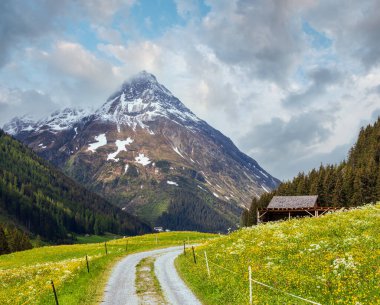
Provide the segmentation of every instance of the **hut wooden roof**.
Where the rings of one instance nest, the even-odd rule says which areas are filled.
[[[314,196],[274,196],[269,204],[267,208],[269,209],[274,208],[288,208],[292,209],[297,208],[312,208],[316,206],[317,204],[317,200],[318,196],[316,195],[312,195]]]

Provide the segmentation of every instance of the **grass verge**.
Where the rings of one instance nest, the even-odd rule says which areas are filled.
[[[157,257],[148,257],[141,260],[136,267],[136,279],[135,283],[137,295],[138,295],[142,304],[156,304],[158,305],[163,304],[167,304],[162,290],[159,282],[155,274],[154,269],[154,263]]]

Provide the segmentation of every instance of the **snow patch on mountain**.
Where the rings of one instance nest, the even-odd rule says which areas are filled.
[[[181,153],[177,147],[173,147],[173,150],[179,155],[183,158],[185,158]]]
[[[171,185],[178,186],[178,183],[177,183],[173,181],[169,181],[168,179],[167,184]]]
[[[259,170],[260,173],[267,178],[269,178],[268,175],[263,172],[264,171]]]
[[[206,192],[207,192],[204,188],[199,185],[197,185],[198,188]]]
[[[88,150],[94,152],[100,147],[106,145],[107,143],[106,135],[105,134],[101,134],[97,136],[95,136],[95,140],[98,142],[90,143],[88,149]]]
[[[255,183],[255,182],[245,171],[243,172],[246,177],[252,182]],[[259,176],[255,175],[257,178],[261,178]]]
[[[140,164],[144,166],[149,165],[151,162],[149,158],[142,153],[139,153],[139,156],[135,157],[135,161]]]
[[[107,161],[110,160],[117,161],[115,162],[119,161],[119,159],[115,157],[122,151],[127,151],[126,146],[132,143],[133,143],[133,138],[132,140],[129,136],[126,140],[116,140],[115,145],[116,143],[117,148],[116,152],[112,153],[107,156]]]
[[[74,128],[75,136],[74,134],[73,139],[75,139],[78,134],[77,128],[78,129],[77,127]]]

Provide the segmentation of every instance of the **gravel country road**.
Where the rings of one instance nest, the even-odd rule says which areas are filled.
[[[166,298],[170,304],[175,305],[202,305],[199,301],[190,290],[179,276],[176,270],[174,265],[174,261],[177,256],[184,251],[180,249],[175,251],[171,251],[158,257],[155,263],[155,272]]]
[[[182,247],[169,247],[171,248],[160,249],[132,254],[121,260],[114,268],[105,290],[104,299],[101,305],[136,305],[141,304],[136,293],[135,285],[136,273],[136,265],[144,258],[152,256],[158,256],[155,265],[155,272],[162,288],[164,294],[169,304],[174,305],[202,305],[200,303],[179,276],[174,266],[174,260],[178,255],[182,253]]]

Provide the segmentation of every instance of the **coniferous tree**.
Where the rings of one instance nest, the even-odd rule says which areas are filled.
[[[244,226],[250,226],[249,222],[249,218],[250,214],[248,209],[244,209],[241,215],[241,225]]]
[[[8,243],[4,230],[2,226],[0,226],[0,255],[10,253],[10,249]]]
[[[335,186],[334,187],[332,199],[332,203],[331,201],[332,206],[337,207],[341,206],[344,202],[343,183],[343,179],[341,173],[338,173],[336,176]]]

